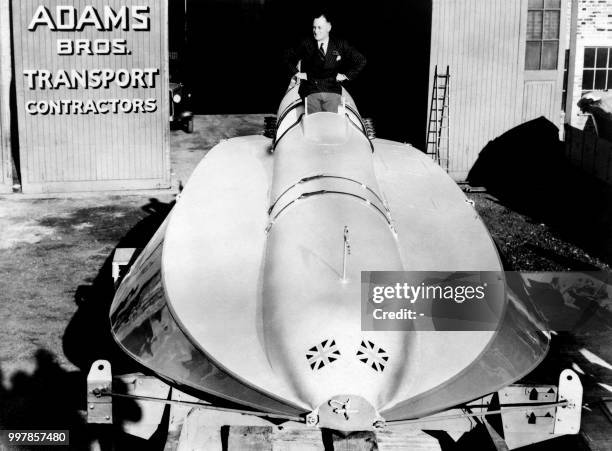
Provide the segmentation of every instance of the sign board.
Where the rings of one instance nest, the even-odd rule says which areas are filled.
[[[135,2],[112,0],[80,2],[64,0],[22,0],[13,3],[12,12],[20,158],[23,191],[27,193],[129,189],[167,188],[170,184],[168,132],[169,104],[167,58],[167,2],[160,0],[139,0]]]

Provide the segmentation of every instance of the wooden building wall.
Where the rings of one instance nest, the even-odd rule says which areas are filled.
[[[9,12],[9,0],[0,0],[0,193],[11,192],[12,188],[11,140],[10,99],[10,88],[12,68],[11,57],[10,29]]]
[[[23,192],[47,192],[165,188],[170,186],[168,105],[167,46],[167,2],[163,0],[142,0],[136,4],[149,6],[150,29],[138,30],[134,20],[109,30],[90,25],[57,30],[44,24],[31,26],[37,10],[41,5],[47,7],[57,25],[61,22],[56,13],[56,5],[70,5],[76,7],[78,19],[88,5],[93,5],[103,21],[105,4],[118,11],[123,5],[133,9],[134,3],[115,0],[79,0],[68,2],[57,0],[21,0],[12,2],[16,90],[21,171]],[[63,85],[55,89],[31,87],[24,71],[31,70],[49,70],[54,75],[59,71],[109,69],[113,71],[154,68],[159,72],[145,88],[138,82],[123,88],[114,82],[105,87],[68,87]],[[56,114],[44,114],[27,102],[70,101],[105,102],[114,99],[155,99],[156,110],[148,112],[112,112],[113,105],[96,103],[100,108],[84,113],[72,104],[68,113]],[[126,49],[110,54],[58,54],[58,39],[84,39],[90,42],[101,39],[125,39]]]
[[[521,123],[543,115],[557,125],[561,126],[561,102],[564,48],[560,45],[557,71],[525,71],[527,0],[432,0],[432,32],[429,93],[430,101],[435,64],[443,71],[450,65],[450,95],[449,112],[450,122],[449,157],[449,173],[455,180],[464,180],[481,151],[488,142]],[[561,37],[565,27],[565,6],[561,8]]]

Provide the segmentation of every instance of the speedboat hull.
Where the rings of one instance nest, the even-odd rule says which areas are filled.
[[[225,140],[210,151],[196,169],[172,212],[120,285],[111,309],[112,332],[120,346],[133,358],[177,386],[267,412],[297,417],[352,398],[373,413],[346,421],[345,430],[359,429],[377,419],[389,421],[423,417],[495,391],[528,374],[546,354],[549,340],[519,278],[507,278],[503,314],[494,330],[452,331],[445,330],[365,331],[361,323],[361,271],[503,271],[497,250],[484,224],[455,183],[427,156],[408,145],[380,139],[369,139],[351,100],[340,114],[327,111],[304,116],[295,89],[283,101],[276,141],[258,135]],[[346,263],[346,234],[350,233],[350,255]]]

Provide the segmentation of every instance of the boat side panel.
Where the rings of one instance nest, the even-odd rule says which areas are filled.
[[[447,381],[443,384],[418,396],[399,403],[381,412],[386,420],[390,421],[427,416],[455,405],[473,400],[487,393],[492,393],[522,378],[534,369],[542,360],[548,351],[549,339],[543,331],[539,318],[533,315],[533,310],[524,306],[531,303],[526,293],[519,285],[523,282],[510,281],[508,293],[510,299],[504,320],[491,345],[470,367],[456,377]]]
[[[226,373],[261,392],[294,406],[308,408],[295,395],[287,383],[273,371],[267,357],[263,337],[262,306],[263,302],[261,286],[265,251],[273,157],[270,152],[271,140],[262,136],[249,136],[226,140],[213,148],[193,173],[175,208],[166,233],[163,256],[163,275],[169,308],[181,329],[195,346]]]
[[[137,260],[121,285],[115,298],[110,315],[112,331],[117,342],[133,359],[170,381],[180,386],[186,386],[237,403],[266,411],[291,415],[300,415],[305,411],[267,396],[227,374],[194,346],[175,321],[167,306],[167,300],[162,279],[161,264],[163,237],[167,225],[166,221]]]
[[[413,147],[376,138],[374,159],[381,190],[391,209],[406,270],[503,271],[502,265],[491,237],[478,214],[458,187],[432,160]],[[489,332],[489,344],[484,350],[480,350],[478,335],[488,332],[419,332],[423,347],[433,346],[436,341],[447,340],[447,349],[456,348],[452,355],[472,355],[472,364],[453,378],[442,380],[435,378],[441,365],[446,366],[447,360],[423,359],[419,365],[424,372],[422,388],[421,394],[389,406],[381,412],[388,421],[424,416],[494,391],[521,378],[537,365],[546,354],[549,340],[544,333],[541,318],[517,280],[510,280],[505,317],[498,331]]]
[[[503,269],[494,244],[479,215],[456,184],[442,169],[423,153],[411,146],[384,140],[375,139],[374,166],[381,190],[388,202],[397,231],[407,270],[434,271],[498,271]]]

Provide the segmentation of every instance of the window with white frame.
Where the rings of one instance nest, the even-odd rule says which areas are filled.
[[[612,89],[612,47],[585,47],[584,52],[582,88],[583,92],[595,90],[599,90]]]
[[[528,0],[527,35],[525,65],[525,70],[556,70],[558,65],[559,40],[560,32],[561,0]]]

